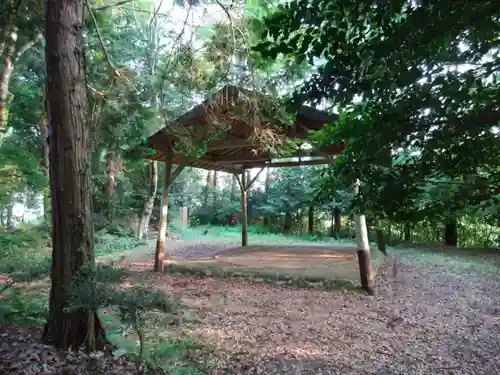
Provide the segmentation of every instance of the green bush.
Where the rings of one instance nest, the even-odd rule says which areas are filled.
[[[50,244],[51,235],[49,227],[45,226],[35,226],[27,225],[13,231],[10,230],[0,229],[0,256],[5,255],[10,252],[11,253],[17,252],[19,249],[31,247],[43,247]]]
[[[112,224],[95,233],[95,243],[96,247],[95,251],[97,256],[105,256],[133,249],[144,244],[143,240],[137,238],[131,229],[125,227],[119,224]]]
[[[19,282],[28,282],[49,275],[51,262],[50,249],[47,245],[50,238],[47,227],[26,226],[14,231],[0,231],[0,273],[4,274],[8,276],[8,280],[0,289],[2,291]]]
[[[23,324],[32,324],[41,325],[46,321],[48,313],[48,294],[40,291],[26,292],[19,288],[13,287],[1,295],[3,296],[0,300],[0,323],[9,322]]]

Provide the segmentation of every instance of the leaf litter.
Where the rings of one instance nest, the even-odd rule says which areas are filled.
[[[172,295],[177,296],[198,313],[202,323],[184,330],[211,347],[210,362],[216,364],[209,369],[210,374],[378,374],[383,375],[410,374],[473,374],[496,375],[500,366],[500,272],[495,268],[466,271],[446,268],[446,264],[434,264],[417,259],[405,258],[397,262],[397,269],[391,265],[382,269],[378,278],[377,293],[374,297],[352,292],[330,292],[307,289],[297,289],[238,281],[189,276],[158,275],[145,271],[140,272],[140,277],[155,281],[156,285]],[[40,332],[16,327],[3,327],[0,339],[0,374],[121,374],[135,373],[135,365],[121,357],[105,355],[101,358],[93,359],[83,353],[73,353],[57,356],[54,350],[39,343]]]

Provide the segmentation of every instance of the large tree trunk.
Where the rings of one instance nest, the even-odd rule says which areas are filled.
[[[41,122],[41,133],[42,155],[42,164],[44,172],[48,179],[50,176],[50,164],[49,155],[50,151],[49,147],[48,136],[49,136],[47,122],[46,118],[43,118]],[[43,194],[43,209],[44,219],[47,224],[51,220],[50,211],[50,194],[49,189],[44,189]]]
[[[458,228],[457,220],[453,218],[454,219],[449,219],[445,224],[444,241],[446,246],[450,246],[457,247],[458,243]]]
[[[46,4],[46,31],[47,41],[46,52],[48,79],[47,93],[49,114],[49,123],[51,128],[50,145],[50,168],[53,230],[52,239],[53,244],[49,314],[43,337],[43,341],[59,348],[77,350],[81,345],[92,351],[103,348],[105,344],[104,330],[94,309],[84,308],[70,312],[66,310],[69,294],[68,287],[76,274],[83,265],[94,263],[94,252],[90,181],[90,149],[89,134],[86,122],[87,108],[83,40],[83,24],[84,2],[77,0],[48,0]]]
[[[156,196],[157,192],[158,182],[157,169],[158,171],[157,161],[148,160],[149,178],[149,190],[148,195],[145,201],[139,225],[138,230],[138,237],[142,239],[143,238],[147,238],[148,228],[149,230],[149,224],[152,214],[154,207],[154,203]]]

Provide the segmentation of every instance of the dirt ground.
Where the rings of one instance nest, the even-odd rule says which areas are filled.
[[[257,276],[278,274],[282,276],[310,278],[349,282],[353,284],[359,284],[359,269],[356,254],[356,248],[350,247],[313,246],[287,245],[279,246],[259,246],[237,247],[229,249],[224,253],[214,256],[203,257],[192,260],[174,259],[170,263],[193,269],[229,270],[235,272],[251,272]],[[380,259],[374,255],[374,262]],[[380,262],[376,263],[374,267],[378,266]]]
[[[209,360],[214,364],[210,373],[214,375],[256,374],[303,375],[315,374],[405,375],[451,374],[498,375],[500,367],[500,273],[498,268],[472,263],[467,269],[451,267],[448,261],[438,264],[408,257],[396,260],[392,258],[388,265],[379,269],[376,296],[368,296],[355,292],[332,292],[300,289],[202,277],[161,275],[151,273],[152,257],[145,258],[143,253],[141,259],[129,259],[133,274],[133,282],[150,281],[170,294],[176,296],[198,313],[202,323],[182,327],[183,333],[193,335],[212,348]],[[43,373],[56,375],[56,366],[24,372],[30,363],[39,363],[39,349],[51,350],[35,342],[36,336],[20,330],[13,343],[11,334],[0,337],[0,357],[9,352],[12,359],[0,358],[0,373],[19,374]],[[132,373],[133,369],[130,363],[112,359],[105,362],[109,369],[84,374]],[[28,359],[15,361],[22,366],[14,370],[8,370],[14,357],[21,352],[13,347],[27,346],[33,348]],[[188,254],[193,254],[192,243]],[[50,358],[57,358],[51,351]]]
[[[156,276],[146,272],[141,273],[142,277],[154,278],[156,285],[161,286],[166,292],[177,296],[199,313],[203,322],[200,328],[190,332],[216,348],[214,360],[220,364],[214,370],[214,374],[418,374],[499,374],[500,364],[500,274],[477,269],[473,272],[465,272],[408,259],[395,261],[380,270],[376,296],[367,296],[355,293],[340,293],[251,284],[246,282],[193,277]]]

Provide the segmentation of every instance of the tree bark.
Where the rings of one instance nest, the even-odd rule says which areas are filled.
[[[337,239],[336,235],[335,237],[334,222],[334,217],[333,210],[331,210],[330,214],[330,218],[329,235],[330,237],[335,238]]]
[[[444,239],[445,245],[448,246],[457,247],[458,243],[458,224],[456,219],[453,218],[448,220],[445,224]]]
[[[48,130],[47,121],[44,117],[41,122],[41,134],[42,156],[42,164],[44,171],[45,176],[50,179],[50,161],[49,159],[50,151],[48,139],[49,134]],[[43,209],[44,219],[46,223],[49,223],[51,219],[50,212],[50,189],[44,189],[43,194]]]
[[[341,226],[341,211],[339,207],[337,206],[335,206],[333,210],[334,223],[334,227],[335,237],[337,240],[340,236]]]
[[[314,206],[310,205],[308,209],[308,232],[309,234],[313,234],[314,232]]]
[[[70,312],[66,310],[69,294],[68,287],[81,267],[89,263],[94,264],[94,252],[90,181],[90,141],[88,129],[86,125],[87,105],[84,57],[83,22],[84,2],[75,0],[48,0],[46,4],[46,53],[48,80],[47,91],[50,130],[50,168],[53,230],[52,239],[53,244],[49,314],[43,337],[43,341],[59,348],[76,350],[83,345],[90,351],[103,349],[106,343],[104,330],[94,309],[84,308]]]
[[[158,185],[158,178],[157,174],[158,166],[157,161],[148,160],[149,180],[149,188],[148,195],[145,201],[140,220],[138,230],[138,237],[142,239],[147,237],[149,227],[149,223],[151,218],[154,207],[154,202],[156,197]]]

